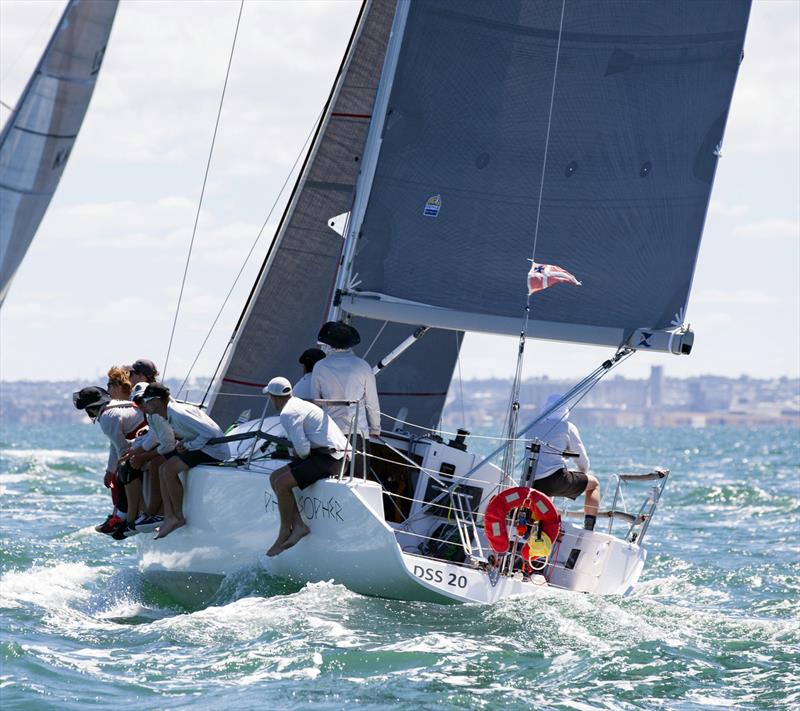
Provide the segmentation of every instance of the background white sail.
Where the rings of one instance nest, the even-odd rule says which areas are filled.
[[[12,280],[36,232],[60,180],[83,120],[96,83],[117,8],[117,0],[70,0],[32,76],[0,135],[0,306],[4,300]]]
[[[602,2],[508,0],[504,2],[417,0],[411,3],[386,119],[379,160],[363,222],[353,269],[361,282],[342,302],[350,314],[437,327],[516,334],[521,329],[528,267],[539,222],[535,261],[562,266],[583,282],[580,288],[558,286],[534,295],[529,333],[533,336],[618,346],[638,329],[669,330],[683,321],[719,151],[741,55],[750,4],[748,0],[665,2],[658,0],[610,0]],[[539,197],[549,124],[550,132],[540,211]],[[681,350],[663,337],[658,348]],[[552,116],[549,103],[556,73]]]

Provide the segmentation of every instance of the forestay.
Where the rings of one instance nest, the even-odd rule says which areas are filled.
[[[0,306],[4,300],[12,280],[39,226],[62,175],[90,101],[101,65],[117,7],[117,0],[70,0],[46,49],[16,106],[0,134],[0,290]]]
[[[533,337],[688,352],[692,341],[674,330],[684,323],[690,286],[742,49],[750,0],[608,0],[604,2],[508,0],[504,2],[417,0],[411,3],[374,178],[352,269],[360,283],[341,299],[347,312],[372,318],[455,329],[518,334],[521,327],[530,258],[567,269],[583,283],[580,287],[558,285],[533,295],[528,333]],[[549,102],[555,81],[552,115]]]
[[[211,416],[224,427],[232,422],[246,409],[259,414],[267,400],[260,390],[272,376],[283,375],[293,380],[300,377],[299,353],[315,344],[317,332],[327,317],[342,249],[341,233],[331,228],[331,219],[350,211],[395,8],[395,0],[377,0],[364,5],[311,150],[277,234],[235,333],[209,408]],[[413,421],[432,427],[438,420],[457,355],[458,338],[452,332],[432,332],[378,379],[382,408],[392,413],[408,412]],[[388,325],[374,341],[383,324],[355,319],[354,324],[361,331],[362,343],[356,351],[375,362],[414,330],[412,326]],[[431,359],[444,353],[443,360],[430,368]]]

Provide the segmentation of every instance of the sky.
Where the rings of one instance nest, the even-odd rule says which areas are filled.
[[[122,0],[92,103],[58,189],[0,313],[0,378],[7,380],[100,379],[111,365],[146,357],[164,365],[238,11],[239,2]],[[627,377],[645,377],[652,365],[663,365],[667,376],[719,375],[763,377],[800,376],[800,1],[755,0],[695,275],[687,320],[697,335],[691,357],[638,353],[617,372]],[[166,376],[185,377],[196,357],[193,375],[208,375],[215,369],[274,233],[284,200],[268,215],[324,103],[354,23],[360,3],[343,0],[288,2],[246,2]],[[0,101],[14,106],[65,4],[64,0],[0,0]],[[523,375],[578,379],[612,354],[606,348],[529,341]],[[513,376],[517,339],[468,334],[462,351],[461,368],[464,379]],[[265,220],[267,226],[203,351],[202,344]],[[0,122],[5,123],[10,111],[0,107]]]

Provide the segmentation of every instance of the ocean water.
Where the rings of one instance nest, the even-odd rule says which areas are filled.
[[[209,606],[190,610],[147,583],[138,572],[133,542],[116,542],[92,530],[109,509],[101,480],[106,450],[101,433],[91,426],[0,429],[0,709],[284,709],[487,709],[510,708],[599,709],[800,708],[800,431],[796,429],[596,429],[582,432],[601,483],[612,473],[663,464],[673,472],[648,538],[649,561],[638,589],[630,598],[601,598],[554,591],[493,606],[443,606],[368,598],[329,583],[300,586],[272,579],[256,570],[244,570],[228,579]]]

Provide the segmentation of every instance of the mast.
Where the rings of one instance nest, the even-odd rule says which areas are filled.
[[[362,162],[362,169],[356,185],[355,200],[348,223],[342,259],[337,275],[334,296],[330,307],[329,320],[339,320],[342,314],[339,302],[339,296],[350,283],[354,251],[368,202],[380,151],[389,100],[395,76],[410,4],[410,0],[399,0],[396,9],[376,97]]]

